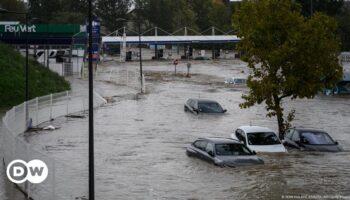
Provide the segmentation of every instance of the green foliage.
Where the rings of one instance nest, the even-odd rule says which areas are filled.
[[[152,28],[156,26],[161,28],[169,32],[173,32],[179,28],[186,26],[193,29],[197,29],[195,22],[195,15],[191,7],[186,0],[176,0],[178,1],[170,0],[136,0],[135,3],[136,8],[138,8],[137,13],[136,11],[137,18],[140,18],[143,24],[147,28]]]
[[[222,1],[204,0],[136,0],[135,4],[137,8],[142,8],[137,13],[144,22],[147,27],[152,27],[157,26],[169,32],[175,31],[185,26],[197,31],[203,31],[213,26],[217,27],[226,31],[230,28],[231,21],[230,18],[230,10]]]
[[[84,23],[86,17],[83,13],[77,12],[68,12],[65,11],[61,12],[57,12],[55,16],[53,16],[50,23],[65,24],[63,23],[76,24],[80,24]]]
[[[98,0],[96,4],[96,8],[98,17],[102,20],[102,25],[106,27],[110,32],[114,31],[120,27],[120,26],[124,23],[117,18],[123,18],[123,19],[127,18],[127,12],[128,12],[131,5],[131,0]]]
[[[0,88],[0,107],[16,105],[23,102],[25,98],[25,58],[22,56],[10,46],[0,43]],[[70,89],[70,84],[66,81],[56,73],[53,72],[43,66],[32,60],[30,60],[29,65],[29,92],[30,98],[41,96],[52,93],[64,91]]]
[[[350,51],[350,2],[348,2],[344,4],[341,14],[337,15],[337,20],[339,24],[339,32],[341,37],[342,45],[342,51]]]
[[[29,17],[32,18],[40,18],[41,21],[46,22],[50,22],[55,15],[55,12],[59,11],[61,7],[61,1],[59,0],[55,1],[39,0],[29,0]]]
[[[333,16],[334,16],[340,13],[343,5],[344,4],[344,0],[296,0],[296,2],[300,4],[302,9],[301,11],[302,15],[307,16],[311,16],[311,13],[320,12],[322,12],[328,15]]]
[[[39,21],[46,23],[73,23],[84,24],[86,19],[88,2],[87,0],[57,0],[53,1],[43,0],[29,0],[29,18],[39,18]]]
[[[10,11],[22,12],[26,12],[25,5],[22,0],[0,0],[0,7],[4,9],[6,9]],[[15,14],[7,13],[5,14],[0,14],[0,21],[25,21],[25,16],[20,14]]]
[[[342,77],[342,69],[338,62],[337,56],[339,55],[339,41],[336,34],[337,26],[336,20],[321,13],[316,13],[309,19],[304,18],[300,13],[300,6],[292,1],[266,0],[243,1],[234,18],[234,23],[238,36],[242,39],[238,46],[239,49],[245,53],[243,60],[248,62],[248,66],[252,71],[247,83],[250,90],[248,94],[241,97],[246,101],[240,105],[243,109],[258,104],[265,103],[269,118],[276,115],[281,135],[288,128],[290,120],[294,119],[294,110],[285,120],[283,117],[282,99],[289,97],[292,99],[301,98],[313,98],[322,88],[334,86],[337,81]]]
[[[214,26],[224,31],[229,31],[231,27],[230,25],[231,23],[231,19],[228,8],[223,4],[221,3],[213,3],[209,13],[209,21],[211,26]]]
[[[209,28],[210,26],[209,22],[210,20],[209,14],[211,9],[212,4],[212,0],[193,0],[189,2],[195,15],[195,22],[198,27],[201,31],[203,31]]]

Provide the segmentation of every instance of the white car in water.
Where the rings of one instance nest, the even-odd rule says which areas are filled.
[[[231,133],[231,138],[241,141],[243,143],[252,150],[256,151],[257,152],[287,152],[286,148],[284,146],[281,141],[275,133],[270,129],[265,127],[255,126],[240,126],[232,135]]]

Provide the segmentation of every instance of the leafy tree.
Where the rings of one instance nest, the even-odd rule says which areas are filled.
[[[216,27],[224,31],[228,31],[228,29],[230,29],[231,20],[230,19],[230,15],[227,7],[222,3],[213,3],[209,13],[209,20],[211,25]]]
[[[185,26],[189,27],[193,29],[198,29],[195,22],[196,18],[195,14],[192,9],[192,7],[187,0],[176,0],[178,1],[170,0],[135,0],[135,7],[139,9],[135,12],[141,20],[142,24],[146,27],[146,29],[155,27],[159,27],[168,32],[172,32],[180,28]],[[159,35],[166,34],[162,32],[158,32]],[[155,34],[150,32],[149,34]]]
[[[73,23],[84,24],[86,20],[87,16],[87,12],[88,0],[57,0],[53,1],[41,0],[29,0],[29,10],[30,18],[39,18],[39,21],[46,23]],[[93,4],[96,4],[96,0],[93,0]]]
[[[344,4],[344,0],[296,0],[296,2],[300,4],[302,6],[302,10],[301,13],[305,16],[310,16],[312,12],[313,13],[317,12],[323,12],[328,15],[333,16],[334,16],[340,13],[343,5]]]
[[[313,98],[319,91],[325,87],[333,87],[342,75],[342,69],[338,62],[337,56],[339,55],[339,42],[336,33],[337,28],[336,21],[332,18],[320,13],[316,13],[310,18],[306,19],[300,13],[300,6],[291,0],[279,1],[281,0],[253,0],[249,1],[243,1],[234,16],[234,22],[238,35],[242,39],[239,45],[239,49],[245,53],[243,60],[247,62],[252,72],[248,78],[247,84],[250,89],[249,93],[241,97],[246,101],[240,104],[240,108],[247,108],[256,104],[266,103],[267,117],[277,117],[278,126],[281,139],[294,117],[294,110],[288,114],[288,117],[284,117],[283,99],[288,98],[294,99],[299,98]]]
[[[339,24],[339,31],[341,36],[342,46],[342,51],[350,51],[350,2],[348,2],[344,4],[343,9],[340,15],[337,16],[337,20]]]
[[[174,18],[172,19],[173,25],[172,31],[179,28],[184,27],[184,26],[189,27],[195,30],[198,30],[198,28],[196,24],[196,17],[191,6],[185,1],[176,1],[177,5],[176,4],[177,8],[174,14]]]
[[[195,22],[199,29],[199,30],[203,31],[213,26],[226,31],[231,28],[231,16],[230,9],[231,11],[231,6],[229,3],[225,4],[220,0],[190,0],[189,3],[195,15]]]
[[[117,18],[123,18],[125,19],[131,5],[131,0],[98,0],[96,3],[97,14],[100,19],[101,17],[102,23],[102,25],[106,27],[109,31],[113,31],[120,27],[124,22]]]
[[[212,1],[210,0],[194,0],[190,1],[190,3],[191,6],[195,16],[195,22],[201,32],[207,29],[211,26],[209,16],[210,11],[212,7]]]
[[[24,1],[16,0],[0,0],[0,7],[4,9],[6,9],[10,11],[22,12],[26,12],[25,5],[23,2]],[[23,21],[25,20],[25,16],[23,15],[7,13],[5,14],[0,14],[0,20],[3,21]]]
[[[83,13],[79,12],[68,11],[65,11],[61,12],[57,12],[52,18],[50,21],[50,23],[64,24],[64,23],[77,24],[84,24],[86,20],[87,15]]]
[[[43,0],[29,0],[29,17],[32,18],[40,18],[41,21],[46,22],[50,22],[51,19],[55,16],[55,12],[56,12],[62,9],[60,0],[51,1]]]

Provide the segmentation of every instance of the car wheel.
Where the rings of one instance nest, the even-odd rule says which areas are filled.
[[[191,154],[187,151],[186,150],[186,155],[189,157],[191,157]]]
[[[188,112],[188,109],[185,105],[184,107],[184,111],[187,112]]]

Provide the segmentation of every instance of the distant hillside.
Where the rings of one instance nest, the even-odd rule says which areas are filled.
[[[19,104],[23,102],[25,98],[25,58],[22,56],[10,46],[0,43],[0,107],[6,107],[15,105]],[[30,99],[38,96],[42,96],[47,94],[64,91],[70,89],[70,85],[64,78],[59,76],[58,74],[51,71],[44,66],[32,60],[29,60],[29,95]]]

